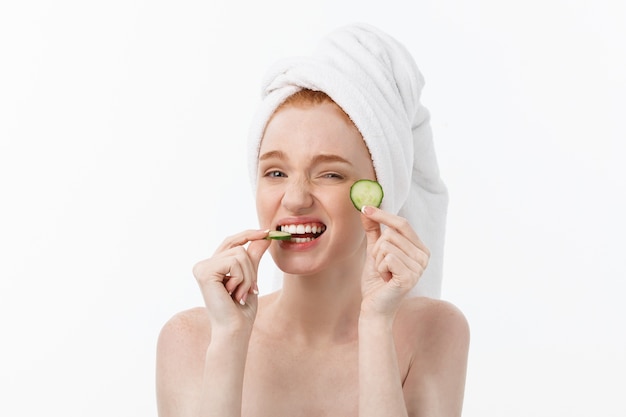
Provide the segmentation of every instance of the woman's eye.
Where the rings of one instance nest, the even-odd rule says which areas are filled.
[[[327,173],[323,175],[324,178],[335,179],[343,179],[343,176],[339,174],[335,173]]]
[[[274,170],[275,171],[270,171],[265,174],[265,176],[272,178],[276,178],[283,177],[286,175],[280,171]]]

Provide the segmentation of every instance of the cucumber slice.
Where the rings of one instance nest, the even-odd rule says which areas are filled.
[[[353,204],[357,210],[361,211],[363,206],[370,206],[379,207],[382,201],[384,195],[382,187],[377,181],[365,179],[362,179],[355,182],[350,189],[350,197]]]
[[[279,231],[270,231],[266,239],[281,240],[290,240],[291,238],[291,234],[287,232]]]

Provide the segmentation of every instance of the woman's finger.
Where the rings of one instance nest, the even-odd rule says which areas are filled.
[[[261,259],[263,255],[269,247],[271,245],[272,241],[264,238],[268,235],[266,234],[259,240],[251,241],[247,248],[247,252],[250,259],[253,267],[255,271],[257,270]]]
[[[361,222],[366,235],[367,243],[368,247],[372,247],[377,242],[381,235],[381,229],[380,222],[378,221],[369,214],[375,208],[367,206],[364,206],[362,210]]]
[[[254,230],[250,229],[234,235],[227,237],[217,249],[216,248],[215,254],[219,253],[238,246],[242,246],[252,241],[255,241],[263,239],[268,236],[269,230]]]
[[[369,206],[363,209],[363,215],[373,221],[391,228],[400,234],[405,237],[415,245],[423,249],[428,250],[406,218],[392,214],[376,207],[369,207]]]
[[[257,267],[252,259],[251,259],[249,251],[242,250],[241,258],[239,258],[242,274],[242,280],[233,292],[233,299],[243,305],[246,303],[247,296],[256,285]]]
[[[392,252],[401,257],[406,257],[415,260],[421,264],[424,269],[427,266],[430,255],[428,250],[425,246],[421,247],[417,246],[404,236],[398,233],[393,229],[386,229],[381,237],[372,250],[372,252],[377,260],[386,253]]]
[[[240,284],[244,282],[245,276],[244,268],[242,267],[241,260],[236,257],[231,258],[233,261],[231,265],[229,273],[224,283],[224,286],[229,295],[233,295]]]

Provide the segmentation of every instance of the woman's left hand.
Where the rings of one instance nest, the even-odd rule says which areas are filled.
[[[362,277],[362,294],[361,313],[381,315],[393,318],[401,302],[407,294],[417,283],[427,266],[430,256],[429,250],[419,238],[407,220],[403,218],[374,207],[366,207],[361,217],[367,240],[367,256]]]

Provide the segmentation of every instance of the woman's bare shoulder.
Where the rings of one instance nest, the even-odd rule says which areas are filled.
[[[183,352],[189,355],[194,356],[204,352],[210,340],[210,323],[204,307],[196,307],[178,312],[169,318],[162,327],[158,339],[158,346],[159,352],[163,355],[179,355]]]
[[[182,311],[171,316],[162,327],[158,337],[156,361],[156,377],[157,399],[159,415],[189,415],[182,411],[188,409],[190,404],[194,404],[198,393],[197,387],[201,385],[204,359],[205,353],[210,340],[210,324],[204,307],[199,307]]]
[[[434,347],[448,344],[453,341],[466,345],[469,341],[469,324],[466,317],[460,309],[452,303],[448,301],[423,297],[412,297],[406,299],[398,312],[396,320],[396,333],[403,335],[409,335],[410,343],[419,343],[420,345]]]
[[[406,299],[397,317],[395,332],[400,347],[408,359],[408,371],[403,383],[405,398],[410,415],[423,415],[421,414],[460,416],[462,407],[470,337],[468,321],[459,308],[447,301],[425,298]]]
[[[162,328],[162,332],[185,332],[198,330],[200,328],[204,328],[210,325],[205,307],[194,307],[176,313],[167,320]]]

